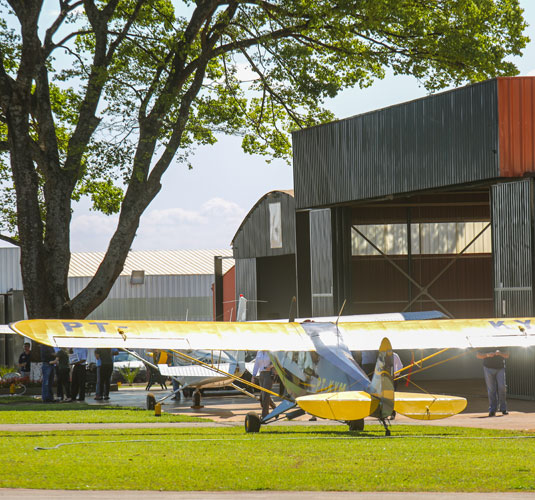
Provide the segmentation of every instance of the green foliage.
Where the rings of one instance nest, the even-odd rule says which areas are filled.
[[[11,366],[0,365],[0,378],[4,377],[7,374],[12,373],[16,373],[17,371],[15,367]]]
[[[125,381],[128,385],[132,385],[140,371],[140,367],[136,368],[123,367],[119,369],[119,372]]]
[[[109,292],[109,269],[118,270],[124,262],[115,262],[130,248],[140,216],[160,189],[163,175],[173,163],[191,166],[190,157],[196,146],[214,144],[219,134],[241,135],[243,151],[271,158],[291,159],[290,132],[334,119],[323,102],[349,87],[367,87],[390,68],[397,74],[414,75],[428,91],[518,72],[508,58],[519,55],[529,39],[523,35],[526,26],[518,0],[397,0],[279,0],[275,2],[177,2],[169,0],[121,0],[115,3],[61,2],[58,18],[35,2],[0,2],[0,197],[0,230],[16,237],[21,226],[29,232],[20,242],[25,264],[24,273],[32,277],[58,266],[38,260],[61,258],[60,267],[67,273],[68,242],[64,239],[70,221],[70,201],[88,197],[94,209],[110,215],[121,211],[118,230],[102,270],[102,282],[91,287],[90,297],[78,300],[54,296],[64,289],[65,276],[50,274],[43,278],[49,286],[48,294],[24,281],[29,314],[85,316]],[[10,26],[26,26],[24,41]],[[51,296],[50,304],[41,305],[42,297]]]
[[[532,433],[494,431],[448,427],[396,426],[392,438],[384,438],[382,426],[373,425],[362,434],[346,432],[346,426],[305,426],[268,427],[255,435],[246,435],[242,427],[197,427],[156,429],[122,429],[108,430],[1,433],[0,445],[1,487],[22,488],[111,490],[129,489],[142,490],[222,491],[227,490],[328,491],[506,492],[535,490],[535,451]],[[31,474],[20,474],[20,470],[31,471]],[[52,449],[36,451],[36,447]]]

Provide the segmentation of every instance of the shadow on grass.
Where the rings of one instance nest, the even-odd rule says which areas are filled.
[[[391,436],[386,436],[384,428],[377,423],[373,428],[369,428],[362,431],[355,431],[343,430],[338,427],[315,427],[310,426],[269,428],[263,427],[259,433],[272,436],[288,436],[292,435],[302,437],[308,437],[319,436],[327,438],[329,437],[368,438],[383,438],[387,439],[392,438],[409,437],[452,437],[473,436],[504,433],[509,435],[512,431],[503,431],[472,428],[454,427],[418,426],[410,425],[404,426],[400,425],[390,428],[391,432]]]
[[[5,411],[44,411],[42,410],[51,411],[99,411],[124,409],[124,410],[147,411],[137,407],[129,407],[114,405],[90,405],[86,403],[43,403],[39,400],[30,401],[27,400],[21,401],[0,404],[0,412]]]

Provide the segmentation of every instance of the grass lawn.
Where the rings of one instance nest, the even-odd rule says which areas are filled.
[[[245,434],[243,427],[205,428],[146,429],[122,430],[0,433],[0,487],[66,489],[262,490],[434,491],[535,491],[535,434],[450,427],[395,426],[391,437],[385,437],[382,426],[369,425],[363,433],[351,433],[343,426],[304,426],[266,427],[258,434]],[[36,451],[35,447],[56,448]]]
[[[22,397],[15,402],[11,401],[7,403],[0,398],[0,424],[28,424],[51,423],[113,423],[128,422],[132,423],[155,422],[208,422],[208,419],[163,413],[160,417],[155,417],[154,412],[134,407],[122,407],[111,405],[90,405],[82,403],[43,403],[32,398]]]

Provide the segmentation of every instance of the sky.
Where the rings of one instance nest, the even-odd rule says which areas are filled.
[[[131,250],[218,249],[230,249],[232,240],[243,219],[258,200],[269,191],[293,189],[292,166],[281,160],[267,163],[264,157],[245,154],[241,149],[241,138],[220,136],[217,144],[199,148],[191,158],[192,170],[178,163],[170,167],[163,180],[163,188],[145,212]],[[422,97],[428,94],[415,78],[387,75],[386,79],[375,82],[372,87],[362,90],[358,88],[347,90],[325,104],[339,119]],[[107,216],[89,211],[87,201],[75,204],[71,228],[71,248],[73,252],[105,251],[116,224],[117,216]],[[523,57],[514,59],[521,75],[535,76],[535,0],[519,0],[525,11],[525,18],[530,26],[526,33],[532,40],[524,51]]]

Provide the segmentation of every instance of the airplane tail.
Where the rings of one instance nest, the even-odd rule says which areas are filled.
[[[318,417],[351,422],[370,416],[378,418],[384,422],[395,411],[410,418],[423,420],[445,418],[461,412],[466,406],[466,399],[452,396],[439,396],[430,394],[395,392],[393,381],[393,354],[390,341],[385,337],[381,343],[373,376],[371,381],[366,391],[346,391],[330,393],[317,393],[296,398],[297,404],[307,412]]]
[[[231,363],[229,370],[230,373],[236,375],[241,376],[245,371],[245,351],[233,351],[228,353],[231,358],[232,358]],[[237,310],[236,319],[237,322],[246,322],[246,317],[247,301],[243,294],[240,294],[238,302],[238,306]]]
[[[398,413],[413,419],[426,420],[432,420],[450,417],[464,410],[467,403],[465,398],[446,395],[439,395],[420,393],[395,392],[393,381],[393,354],[390,341],[384,337],[380,347],[375,369],[368,391],[373,396],[379,399],[379,403],[371,416],[383,419],[388,418],[394,410]]]
[[[245,359],[246,351],[237,351],[227,352],[227,353],[231,359],[229,370],[229,373],[239,376],[245,372]]]
[[[296,398],[297,404],[307,412],[318,417],[344,421],[355,421],[369,416],[384,419],[390,416],[394,408],[393,363],[392,348],[389,340],[385,337],[381,343],[378,355],[374,375],[366,391],[346,391],[331,393],[318,393]]]
[[[379,350],[373,377],[367,391],[373,396],[378,399],[378,404],[371,416],[383,419],[389,417],[392,413],[394,409],[393,358],[392,347],[390,342],[387,338],[383,338]]]
[[[246,320],[246,311],[247,301],[243,294],[240,294],[238,302],[238,306],[237,310],[236,319],[237,322],[245,322]]]

